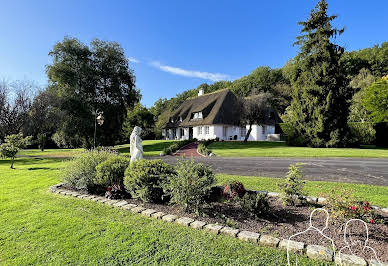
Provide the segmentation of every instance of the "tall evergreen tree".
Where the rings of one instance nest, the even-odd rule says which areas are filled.
[[[333,42],[335,38],[343,33],[344,29],[336,29],[330,23],[338,16],[328,16],[327,12],[328,6],[326,0],[321,0],[311,12],[309,19],[307,21],[298,23],[304,28],[301,31],[302,35],[298,37],[294,45],[300,45],[300,53],[297,55],[295,63],[297,68],[294,76],[291,81],[294,88],[293,98],[288,113],[288,121],[295,130],[299,140],[299,145],[306,145],[314,147],[339,147],[349,145],[349,132],[347,124],[351,94],[349,83],[340,60],[344,50],[341,46],[337,45]]]

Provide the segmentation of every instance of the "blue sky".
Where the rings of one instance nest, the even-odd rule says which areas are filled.
[[[42,86],[48,83],[44,67],[52,61],[47,54],[56,42],[63,40],[64,36],[75,37],[88,44],[93,38],[120,42],[127,56],[134,59],[130,66],[135,72],[138,87],[143,95],[142,103],[149,107],[160,97],[169,98],[182,91],[193,88],[204,82],[211,83],[219,79],[227,79],[232,80],[248,74],[258,66],[282,67],[286,61],[296,55],[298,48],[291,46],[301,29],[296,22],[306,19],[318,0],[238,1],[118,1],[78,0],[80,1],[36,0],[32,1],[0,0],[0,79],[16,80],[21,79],[33,80]],[[388,31],[388,6],[386,0],[363,1],[329,0],[329,13],[340,15],[334,24],[346,27],[346,31],[337,41],[348,50],[360,49],[387,41]]]

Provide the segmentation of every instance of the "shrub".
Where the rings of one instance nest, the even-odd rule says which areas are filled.
[[[9,135],[5,137],[5,142],[0,145],[0,153],[1,157],[7,158],[7,157],[11,159],[11,164],[10,168],[13,169],[14,161],[15,157],[19,150],[24,148],[31,143],[31,136],[25,137],[24,138],[22,133],[18,133],[20,134],[15,134]]]
[[[164,197],[163,186],[169,176],[174,176],[175,174],[174,168],[170,165],[166,163],[161,160],[141,160],[131,163],[125,172],[124,181],[124,185],[126,189],[134,198],[138,198],[146,202],[158,202],[162,201]]]
[[[374,128],[374,124],[373,123],[363,122],[349,122],[348,125],[350,129],[352,136],[354,142],[361,144],[374,144],[376,139],[376,132]]]
[[[212,151],[208,149],[207,148],[204,143],[200,143],[198,146],[198,152],[202,154],[203,155],[207,156],[210,155],[210,154]]]
[[[237,197],[241,198],[245,195],[246,191],[245,187],[244,186],[241,182],[237,181],[234,181],[223,185],[223,194],[224,198],[233,200],[237,198]]]
[[[281,197],[284,203],[288,205],[294,205],[294,206],[299,204],[302,203],[304,194],[303,191],[305,182],[301,179],[303,178],[302,172],[300,168],[302,164],[298,163],[294,164],[296,165],[291,165],[289,166],[289,170],[286,176],[285,181],[283,184],[279,184],[280,190],[281,188]]]
[[[185,211],[192,211],[199,213],[201,208],[206,204],[206,199],[209,195],[212,186],[215,182],[215,176],[209,167],[202,164],[195,164],[194,161],[184,160],[179,160],[177,166],[175,167],[176,171],[176,175],[171,175],[168,180],[169,182],[166,184],[165,189],[166,193],[171,196],[171,202],[183,207]]]
[[[99,164],[96,168],[96,175],[94,179],[94,183],[102,186],[106,188],[106,187],[111,186],[115,184],[119,185],[123,185],[123,180],[125,171],[131,161],[125,157],[117,156],[109,159]]]
[[[110,158],[118,156],[115,153],[108,149],[101,148],[98,150],[90,150],[83,153],[73,158],[70,163],[65,166],[63,174],[63,178],[64,182],[70,186],[75,189],[81,190],[85,189],[91,192],[93,192],[102,187],[95,183],[96,167],[101,163]]]
[[[270,208],[267,195],[263,193],[246,193],[240,201],[240,204],[242,209],[250,214],[255,217],[259,217],[268,213],[269,213]]]
[[[375,223],[379,221],[378,216],[371,206],[369,202],[365,201],[361,201],[357,199],[354,195],[354,191],[349,189],[338,188],[332,189],[328,194],[321,193],[321,196],[325,197],[327,201],[327,207],[331,213],[331,217],[341,220],[353,218],[361,219],[367,222]]]

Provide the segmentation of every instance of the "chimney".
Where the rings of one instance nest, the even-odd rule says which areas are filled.
[[[204,89],[202,88],[200,88],[198,94],[198,96],[200,96],[204,95]]]

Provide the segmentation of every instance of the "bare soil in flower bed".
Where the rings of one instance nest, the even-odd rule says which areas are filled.
[[[181,217],[189,217],[209,223],[217,223],[242,230],[246,230],[274,236],[281,239],[286,239],[295,234],[306,230],[309,226],[310,213],[317,206],[285,206],[276,198],[269,198],[271,208],[270,213],[261,217],[256,219],[241,209],[237,202],[214,202],[210,206],[205,208],[203,214],[199,216],[195,214],[186,212],[179,207],[165,204],[146,203],[142,201],[134,199],[124,199],[130,203],[143,206],[143,207],[170,214],[174,214]],[[388,217],[382,217],[383,223],[372,224],[368,223],[369,235],[369,239],[367,245],[375,249],[375,250],[380,261],[388,261]],[[328,227],[323,231],[325,235],[333,240],[337,250],[345,246],[344,237],[344,225],[346,220],[343,221],[330,217]],[[355,254],[365,258],[371,257],[370,253],[361,253],[362,247],[366,238],[366,234],[365,227],[360,223],[354,223],[353,226],[349,226],[353,240],[358,240],[359,245],[351,247]],[[329,247],[331,246],[330,242],[317,232],[310,231],[291,239],[309,244],[321,245]],[[313,226],[319,229],[324,229],[326,218],[321,211],[319,215],[314,215],[313,220]],[[350,254],[348,250],[343,252]]]

